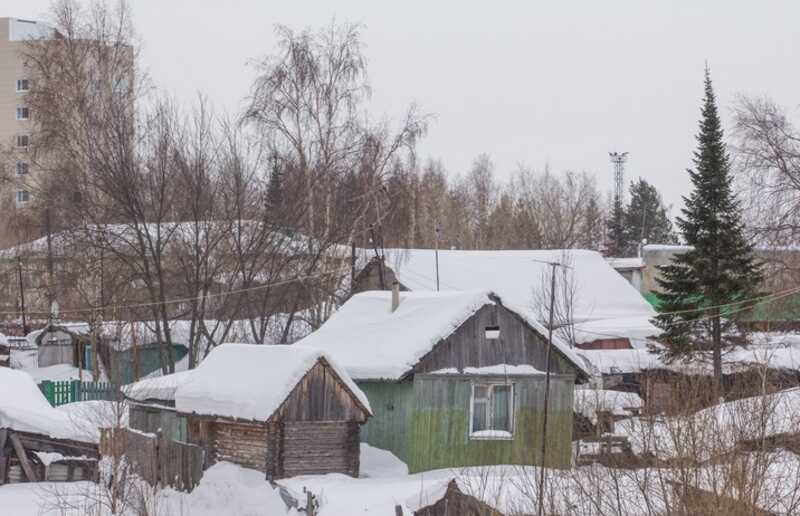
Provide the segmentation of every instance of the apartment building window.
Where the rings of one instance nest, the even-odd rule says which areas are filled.
[[[16,172],[18,176],[27,175],[29,172],[29,164],[25,162],[19,161],[16,165]]]
[[[19,120],[28,120],[29,118],[29,108],[27,107],[17,107],[16,112],[16,119]]]
[[[18,79],[17,82],[16,92],[25,92],[29,91],[30,86],[29,81],[28,79]]]
[[[30,192],[26,190],[19,190],[17,191],[16,192],[16,200],[17,204],[24,204],[30,201]]]
[[[17,135],[16,140],[16,146],[19,148],[26,148],[29,146],[30,140],[29,135]]]

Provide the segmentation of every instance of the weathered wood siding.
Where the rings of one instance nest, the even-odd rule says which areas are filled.
[[[542,465],[541,454],[545,376],[530,376],[508,377],[507,382],[514,384],[514,432],[511,440],[473,440],[469,435],[471,388],[473,382],[505,382],[505,377],[472,377],[465,375],[416,375],[414,382],[415,403],[409,435],[409,471],[414,472],[450,467],[475,466],[499,464]],[[547,467],[568,468],[571,463],[571,439],[573,423],[573,402],[574,386],[571,374],[551,376],[547,439]]]
[[[290,422],[305,421],[363,421],[367,418],[364,410],[359,406],[354,397],[335,373],[325,362],[321,361],[312,368],[298,384],[289,395],[279,411],[279,418]]]
[[[482,367],[505,363],[513,365],[528,364],[540,370],[546,370],[547,341],[521,320],[519,316],[501,305],[486,305],[479,310],[453,333],[420,360],[414,371],[418,373],[430,372],[446,368]],[[552,364],[551,371],[557,373],[577,373],[574,366],[554,348],[551,357]],[[486,339],[485,328],[499,325],[501,334],[499,339]]]
[[[287,422],[284,429],[282,454],[283,460],[283,476],[289,477],[298,475],[313,474],[342,473],[357,477],[359,472],[359,424],[355,422]]]
[[[361,441],[375,447],[392,451],[396,456],[405,462],[409,460],[408,445],[408,437],[410,429],[411,414],[414,407],[414,387],[412,381],[397,382],[381,381],[364,381],[357,384],[367,396],[374,414],[361,429]]]
[[[129,411],[130,427],[145,432],[156,433],[160,431],[163,436],[178,441],[187,441],[186,417],[182,415],[178,415],[174,409],[149,405],[143,405],[136,403],[131,403]]]
[[[212,463],[223,461],[235,463],[248,468],[265,471],[268,462],[267,447],[268,428],[265,423],[223,422],[216,421],[209,424],[209,445]]]

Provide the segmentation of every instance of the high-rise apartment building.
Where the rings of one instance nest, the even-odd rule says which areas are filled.
[[[12,18],[0,18],[0,165],[3,169],[0,173],[0,247],[12,245],[18,237],[13,229],[14,219],[32,203],[34,195],[32,186],[35,180],[36,170],[31,161],[31,146],[35,145],[35,140],[32,135],[32,125],[35,121],[35,114],[26,103],[26,96],[33,82],[29,69],[26,65],[22,53],[26,40],[52,37],[54,33],[52,28],[41,22]]]

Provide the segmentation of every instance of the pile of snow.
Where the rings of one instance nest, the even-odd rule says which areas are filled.
[[[97,442],[99,436],[94,432],[76,426],[68,414],[53,408],[47,401],[31,377],[27,373],[6,368],[0,368],[0,428],[7,428],[23,432],[35,433],[49,436],[54,438],[73,439],[81,441]]]
[[[643,339],[660,332],[649,321],[654,315],[654,310],[634,287],[610,266],[598,252],[585,250],[541,250],[484,251],[439,250],[439,282],[442,290],[490,289],[501,297],[505,305],[525,315],[526,319],[545,322],[546,302],[542,293],[544,285],[549,285],[551,267],[546,262],[555,262],[569,265],[567,277],[575,292],[573,312],[576,338],[579,343],[608,338],[628,338]],[[395,272],[401,284],[413,291],[437,290],[434,250],[414,249],[392,249],[386,251],[387,263]]]
[[[126,386],[122,388],[126,397],[135,401],[157,400],[164,401],[174,401],[177,389],[188,381],[193,373],[191,370],[187,370],[171,374],[147,378]]]
[[[598,389],[588,389],[576,388],[574,395],[574,412],[580,414],[596,423],[598,412],[609,413],[613,415],[622,417],[631,416],[638,412],[642,408],[643,404],[642,399],[635,393]]]
[[[373,447],[365,443],[360,443],[360,476],[363,478],[387,478],[400,477],[408,475],[408,466],[398,458],[391,451]]]
[[[651,455],[661,458],[690,458],[701,461],[725,454],[734,449],[742,442],[751,442],[783,435],[797,434],[800,427],[800,388],[793,388],[767,395],[751,397],[719,404],[702,410],[690,415],[659,418],[642,417],[622,420],[615,427],[615,432],[627,436],[635,453]]]
[[[421,358],[433,349],[435,345],[449,336],[482,307],[494,304],[492,293],[486,290],[469,290],[440,292],[416,291],[400,293],[400,305],[395,311],[391,311],[391,292],[385,291],[362,292],[352,297],[319,329],[295,344],[299,346],[310,346],[325,350],[343,364],[353,378],[360,380],[398,380],[411,371]],[[577,367],[585,370],[584,360],[565,343],[556,338],[555,344]],[[535,321],[529,321],[541,334],[545,330]]]
[[[355,384],[344,369],[320,350],[308,347],[283,345],[224,344],[215,348],[185,382],[178,386],[175,392],[175,407],[180,412],[218,416],[257,421],[266,421],[272,416],[307,373],[322,360],[327,362],[365,409],[369,411],[369,403],[365,395]]]

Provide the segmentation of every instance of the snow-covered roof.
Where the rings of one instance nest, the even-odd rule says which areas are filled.
[[[72,421],[68,414],[59,411],[51,406],[44,397],[31,376],[24,372],[0,367],[0,428],[4,428],[50,436],[54,438],[69,439],[92,442],[97,440],[96,435],[88,435]]]
[[[723,374],[730,374],[745,371],[754,367],[800,371],[800,334],[753,333],[749,336],[751,343],[746,347],[735,347],[724,352],[722,358]],[[668,364],[658,355],[645,348],[640,349],[606,350],[586,350],[582,353],[601,374],[637,373],[646,370],[662,369],[689,375],[711,375],[713,371],[710,354],[698,352],[690,359],[676,360]]]
[[[320,348],[331,354],[345,366],[352,377],[358,380],[398,380],[411,371],[423,356],[433,349],[435,345],[450,335],[484,305],[493,304],[492,293],[486,290],[467,290],[438,292],[424,291],[400,292],[400,306],[395,311],[391,312],[391,291],[367,291],[353,296],[317,330],[296,344]],[[579,368],[588,374],[583,361],[576,352],[558,338],[553,343]],[[544,329],[534,321],[534,328],[543,333]]]
[[[215,348],[185,382],[178,386],[175,392],[175,408],[181,412],[258,421],[266,421],[280,408],[291,392],[311,369],[322,360],[326,361],[366,411],[371,411],[366,395],[360,390],[348,375],[345,369],[341,367],[327,354],[317,349],[292,345],[223,344]]]
[[[644,338],[660,333],[649,321],[655,314],[652,307],[631,284],[616,272],[598,252],[586,250],[519,250],[489,251],[439,250],[440,289],[445,290],[487,289],[497,293],[505,304],[530,320],[545,321],[546,308],[542,303],[544,285],[549,285],[550,267],[546,262],[558,262],[569,266],[567,277],[575,292],[572,318],[575,323],[577,343],[609,338]],[[436,289],[436,258],[433,250],[421,249],[390,249],[386,251],[386,263],[394,270],[401,284],[413,291]]]
[[[157,400],[164,401],[174,401],[176,392],[178,387],[186,383],[190,378],[194,371],[188,370],[165,375],[152,377],[141,380],[123,387],[123,391],[126,397],[135,401]]]
[[[574,412],[582,415],[596,423],[598,412],[605,412],[610,413],[616,416],[629,416],[634,414],[634,412],[641,409],[643,404],[641,399],[638,394],[634,393],[600,389],[590,389],[576,388],[573,400],[574,408]]]
[[[606,258],[606,262],[613,268],[616,270],[637,269],[645,268],[644,260],[640,257],[617,258],[609,257],[611,258]]]

